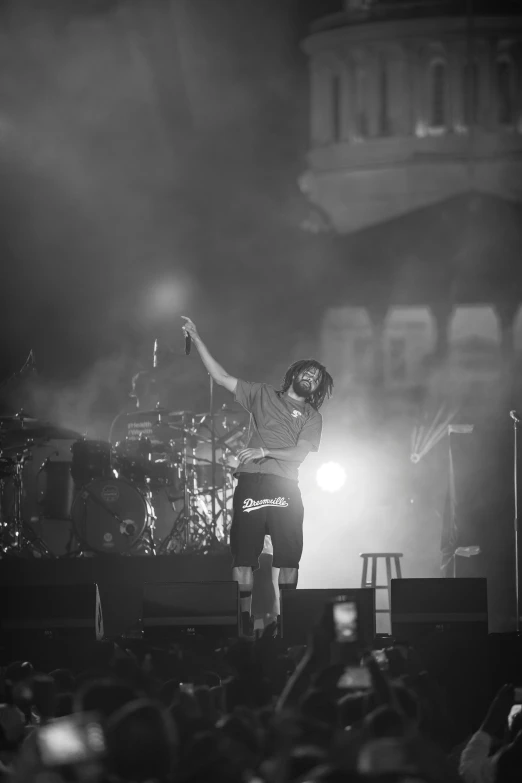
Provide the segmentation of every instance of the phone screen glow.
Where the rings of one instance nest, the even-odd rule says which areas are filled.
[[[355,602],[349,601],[344,601],[333,604],[333,616],[336,641],[341,642],[350,642],[357,641],[358,637],[357,632],[357,607]]]

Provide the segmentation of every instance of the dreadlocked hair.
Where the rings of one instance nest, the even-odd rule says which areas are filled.
[[[320,371],[320,381],[318,386],[311,396],[306,399],[315,410],[319,410],[325,399],[331,397],[334,385],[332,378],[323,365],[314,359],[304,359],[295,362],[289,367],[282,379],[280,393],[285,393],[291,386],[295,377],[304,371],[312,368]]]

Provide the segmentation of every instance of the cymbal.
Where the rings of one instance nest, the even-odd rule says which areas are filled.
[[[27,419],[31,419],[36,420],[31,414],[27,414],[22,409],[16,413],[9,416],[0,416],[0,422],[4,421],[14,421],[12,420],[22,421]]]
[[[220,417],[231,416],[248,417],[249,415],[245,409],[241,408],[229,408],[224,406],[213,413],[214,418]],[[207,411],[202,413],[194,414],[195,418],[199,418],[203,419],[211,417],[211,411]]]
[[[169,414],[165,409],[142,410],[142,409],[137,408],[125,414],[129,417],[139,416],[146,417],[144,416],[151,417],[157,417]]]
[[[82,438],[82,434],[76,431],[54,425],[50,423],[45,423],[35,420],[28,425],[22,428],[2,431],[0,428],[0,442],[3,443],[30,439],[33,440],[78,440]]]
[[[23,415],[23,417],[11,416],[0,417],[0,430],[17,431],[27,428],[32,425],[34,426],[39,421],[35,418]]]

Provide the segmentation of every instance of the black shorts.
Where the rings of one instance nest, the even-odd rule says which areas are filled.
[[[259,566],[259,557],[263,549],[265,535],[271,535],[273,550],[273,567],[298,568],[303,548],[303,521],[304,511],[300,490],[297,482],[270,474],[256,473],[240,473],[233,500],[233,517],[230,534],[230,543],[234,567],[249,566],[256,570]]]

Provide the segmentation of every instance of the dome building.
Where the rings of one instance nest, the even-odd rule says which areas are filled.
[[[327,279],[329,308],[323,324],[323,351],[335,372],[350,365],[350,378],[364,378],[396,395],[397,406],[407,405],[408,393],[437,383],[444,394],[454,389],[462,402],[490,401],[493,390],[511,388],[521,320],[517,315],[522,297],[522,276],[519,272],[522,246],[522,19],[516,0],[346,0],[338,12],[316,20],[302,45],[310,64],[310,143],[307,168],[299,183],[312,208],[307,227],[322,234],[329,263]],[[360,339],[352,327],[355,322],[362,324]],[[356,307],[357,318],[346,315]],[[473,321],[481,325],[475,336]],[[461,329],[464,315],[468,329]]]
[[[522,16],[515,14],[517,2],[480,2],[420,0],[346,0],[345,11],[316,21],[303,45],[310,65],[310,135],[309,168],[300,183],[312,202],[327,215],[337,233],[353,232],[475,190],[509,200],[522,201],[522,95],[520,87],[522,72]]]

